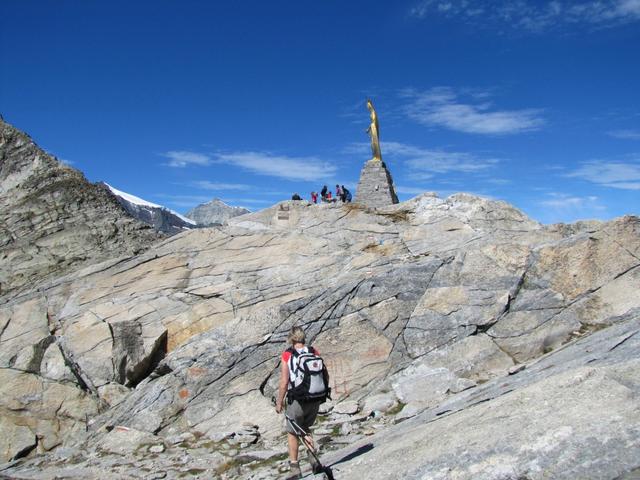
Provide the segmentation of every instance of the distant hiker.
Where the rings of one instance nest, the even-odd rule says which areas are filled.
[[[329,202],[333,202],[335,199],[332,198],[332,192],[330,191],[328,191],[325,197],[325,201],[331,203]]]
[[[299,327],[293,326],[288,335],[287,342],[290,346],[281,354],[281,365],[279,385],[276,401],[276,413],[282,413],[286,396],[287,403],[285,409],[285,428],[287,433],[290,473],[289,479],[301,478],[301,472],[298,460],[298,451],[299,443],[296,429],[300,429],[306,434],[300,439],[306,444],[308,448],[315,451],[315,446],[311,435],[310,428],[315,422],[319,407],[330,395],[329,376],[323,361],[317,349],[306,345],[306,339],[304,331]],[[316,456],[308,452],[309,460],[315,474],[321,466]]]
[[[336,185],[336,198],[343,202],[344,202],[343,196],[343,192],[340,186],[338,185]]]
[[[291,199],[294,200],[298,201],[303,199],[297,194],[299,193],[294,193]]]
[[[318,197],[318,193],[314,191],[312,191],[311,194],[311,199],[312,203],[317,204]]]
[[[351,202],[352,200],[352,196],[351,192],[345,187],[343,186],[342,185],[343,195],[345,199],[344,201],[347,202]]]
[[[324,185],[321,191],[321,197],[322,201],[326,201],[326,198],[328,189],[326,185]]]

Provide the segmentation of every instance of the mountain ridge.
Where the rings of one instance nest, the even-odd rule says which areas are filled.
[[[152,226],[157,231],[170,235],[182,232],[183,230],[196,227],[196,222],[164,206],[152,203],[133,195],[117,189],[105,182],[100,182],[106,186],[109,190],[118,200],[123,207],[132,217]]]
[[[0,270],[0,290],[4,292],[22,288],[32,282],[68,272],[97,260],[142,252],[160,238],[145,225],[132,219],[105,188],[88,182],[81,172],[61,163],[38,147],[30,137],[4,121],[0,120],[0,254],[3,261]]]

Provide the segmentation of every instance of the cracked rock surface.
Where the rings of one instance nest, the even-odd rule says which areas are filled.
[[[354,205],[284,202],[262,211],[230,219],[225,227],[188,231],[165,240],[139,255],[103,260],[61,276],[43,275],[29,288],[0,296],[0,456],[0,474],[15,478],[98,478],[110,472],[117,478],[274,478],[284,472],[285,458],[282,424],[270,401],[277,385],[279,359],[290,326],[300,324],[329,366],[334,397],[323,409],[317,432],[323,455],[349,478],[492,478],[618,478],[638,468],[638,313],[640,309],[640,220],[630,216],[603,223],[542,226],[507,204],[462,194],[443,199],[426,193],[410,201],[373,211]],[[11,268],[23,268],[15,257]]]

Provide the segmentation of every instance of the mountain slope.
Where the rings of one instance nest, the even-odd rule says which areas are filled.
[[[0,119],[0,292],[4,293],[110,258],[139,253],[159,238],[153,230],[131,218],[104,186],[90,184],[80,172],[62,164],[36,146],[29,137]]]
[[[116,197],[125,210],[133,217],[151,226],[157,231],[171,235],[176,234],[196,226],[196,222],[173,211],[160,205],[149,202],[138,197],[119,190],[106,183],[104,184]]]

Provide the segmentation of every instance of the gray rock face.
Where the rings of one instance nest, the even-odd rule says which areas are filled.
[[[384,162],[372,159],[368,161],[362,169],[354,201],[371,208],[375,208],[386,207],[399,202],[396,194],[391,175]]]
[[[192,230],[167,239],[151,252],[85,269],[22,294],[0,296],[0,417],[14,426],[27,426],[39,441],[34,451],[45,454],[5,469],[8,474],[23,478],[70,477],[69,466],[49,461],[52,448],[78,446],[77,472],[107,472],[124,459],[97,446],[118,425],[164,439],[184,438],[182,443],[167,442],[167,451],[153,454],[141,447],[119,471],[125,477],[143,477],[163,471],[169,479],[185,473],[174,465],[192,464],[197,451],[203,476],[214,478],[227,460],[231,478],[274,478],[278,473],[268,463],[242,467],[230,459],[251,457],[251,451],[270,451],[283,444],[282,421],[269,401],[277,385],[280,355],[290,326],[304,324],[310,343],[319,349],[329,367],[335,405],[363,407],[363,413],[337,407],[319,426],[326,434],[322,448],[337,448],[333,461],[348,455],[348,442],[374,443],[374,450],[339,464],[350,478],[395,478],[545,478],[546,471],[561,475],[560,465],[577,478],[609,478],[631,470],[640,435],[633,399],[637,394],[638,348],[635,344],[640,298],[640,219],[628,217],[571,228],[540,225],[507,204],[461,194],[443,199],[427,194],[410,201],[373,210],[356,205],[285,202],[263,211],[233,218],[222,228]],[[418,448],[407,457],[403,434]],[[201,442],[206,442],[217,458],[202,454]],[[588,452],[582,464],[575,452]]]
[[[229,206],[217,198],[207,203],[199,205],[185,214],[187,217],[196,221],[199,226],[211,226],[224,224],[231,218],[249,213],[251,212],[245,208]]]
[[[472,390],[465,391],[407,421],[390,428],[331,455],[326,461],[332,463],[352,454],[356,459],[333,468],[337,478],[467,479],[572,479],[635,478],[640,466],[640,411],[637,407],[637,397],[640,392],[640,312],[616,319],[617,325],[575,342],[532,363],[527,369],[507,378],[498,378]]]
[[[43,279],[62,275],[73,270],[111,258],[143,252],[158,237],[153,230],[129,217],[111,194],[103,187],[89,183],[79,171],[63,165],[37,147],[29,137],[0,119],[0,294],[32,285]]]

